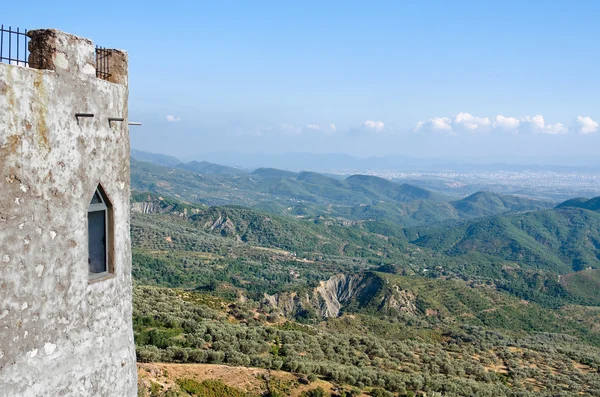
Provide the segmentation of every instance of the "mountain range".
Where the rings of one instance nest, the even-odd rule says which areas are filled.
[[[554,204],[548,201],[484,192],[479,192],[465,198],[452,197],[409,184],[399,184],[390,180],[370,175],[354,175],[344,178],[337,178],[312,172],[294,172],[269,168],[259,168],[250,173],[237,169],[204,162],[180,164],[175,167],[168,167],[132,160],[132,185],[134,189],[162,194],[185,201],[202,203],[206,205],[240,205],[284,215],[306,218],[322,216],[355,220],[385,220],[407,226],[415,226],[447,220],[461,220],[509,212],[518,212],[551,208]]]
[[[572,199],[559,204],[527,198],[481,191],[466,197],[451,197],[440,192],[369,175],[339,176],[265,168],[249,171],[203,162],[180,163],[164,166],[132,159],[131,227],[134,287],[134,330],[139,361],[197,364],[186,368],[186,375],[214,364],[284,370],[268,381],[261,395],[292,395],[304,378],[284,384],[280,380],[311,375],[312,382],[327,386],[333,395],[422,395],[438,392],[453,396],[489,395],[508,396],[596,395],[600,356],[600,221],[599,199]],[[223,384],[200,384],[178,378],[172,390],[183,389],[183,395],[233,395]],[[147,387],[160,395],[163,386],[155,382]]]

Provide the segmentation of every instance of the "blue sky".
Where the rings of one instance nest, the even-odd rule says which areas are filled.
[[[341,152],[359,155],[401,154],[419,156],[541,156],[595,154],[600,146],[599,70],[600,50],[599,2],[535,1],[491,1],[287,2],[106,1],[99,4],[75,2],[29,0],[26,6],[14,1],[2,5],[2,23],[27,28],[53,27],[88,38],[103,46],[127,49],[130,55],[130,119],[144,121],[142,129],[132,130],[132,145],[139,149],[183,156],[219,151],[260,152]]]

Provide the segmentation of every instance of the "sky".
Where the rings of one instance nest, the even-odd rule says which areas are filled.
[[[346,153],[358,156],[407,155],[417,157],[467,157],[492,158],[595,156],[600,147],[599,69],[600,59],[600,1],[379,1],[375,2],[331,1],[272,2],[262,1],[106,1],[99,3],[30,0],[3,4],[0,23],[30,29],[52,27],[92,39],[97,45],[128,50],[130,61],[130,121],[143,121],[143,127],[131,130],[132,148],[190,158],[214,152],[267,153],[303,152],[318,153]]]

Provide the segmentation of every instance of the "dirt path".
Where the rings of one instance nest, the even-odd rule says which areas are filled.
[[[269,375],[269,370],[258,368],[235,367],[211,364],[181,364],[159,363],[138,363],[138,375],[140,385],[146,389],[150,389],[152,383],[161,385],[164,391],[174,386],[177,379],[185,378],[201,382],[208,379],[220,381],[229,386],[245,391],[259,395],[266,391],[266,384],[265,380]],[[336,390],[335,386],[329,382],[318,380],[308,385],[298,383],[301,376],[282,371],[270,371],[271,378],[290,385],[291,397],[297,397],[303,392],[320,386],[330,393]],[[360,397],[367,397],[367,394],[361,394]]]

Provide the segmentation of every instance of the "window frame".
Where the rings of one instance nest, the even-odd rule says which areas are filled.
[[[88,240],[87,244],[88,252],[88,279],[90,283],[103,280],[114,276],[114,267],[112,263],[112,259],[113,255],[111,255],[113,247],[112,228],[112,205],[101,185],[98,184],[93,194],[88,206],[87,217],[87,234]],[[104,226],[105,256],[105,269],[103,272],[95,273],[91,272],[89,268],[90,262],[89,264],[90,255],[89,251],[90,247],[89,240],[90,231],[89,214],[95,212],[104,212]],[[96,203],[91,203],[96,195],[98,197],[100,202]]]

